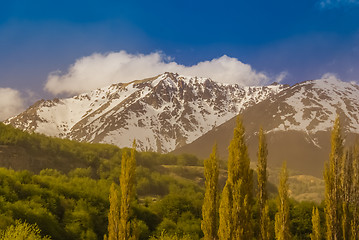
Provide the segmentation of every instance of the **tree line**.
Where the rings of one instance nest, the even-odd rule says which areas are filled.
[[[326,197],[321,205],[306,202],[298,203],[289,198],[288,173],[285,163],[283,165],[276,199],[271,198],[267,188],[268,184],[267,161],[268,152],[265,133],[261,128],[259,132],[257,175],[255,182],[254,172],[249,166],[250,161],[245,140],[245,130],[239,118],[229,147],[228,176],[222,192],[218,182],[220,167],[215,145],[208,159],[201,161],[190,155],[176,156],[136,152],[134,147],[130,149],[119,149],[113,146],[97,144],[93,145],[46,137],[42,135],[25,133],[0,124],[0,144],[11,144],[29,149],[36,155],[43,152],[42,158],[51,153],[52,157],[59,154],[64,158],[69,158],[69,162],[79,159],[84,163],[84,168],[75,168],[65,174],[53,169],[42,170],[39,175],[26,171],[16,171],[0,169],[0,239],[12,239],[16,236],[30,236],[34,239],[124,239],[186,239],[358,239],[358,201],[359,197],[358,146],[344,148],[339,119],[336,118],[331,137],[332,147],[329,160],[325,168]],[[203,189],[195,184],[170,175],[162,164],[170,164],[184,166],[198,166],[203,164],[205,181]]]
[[[277,204],[277,210],[274,221],[274,229],[271,222],[269,211],[267,185],[268,180],[267,165],[268,152],[266,138],[262,128],[259,132],[259,140],[257,156],[257,191],[253,191],[253,171],[250,167],[250,161],[245,140],[245,131],[241,120],[238,116],[231,142],[228,149],[229,153],[228,162],[228,177],[221,194],[218,186],[219,168],[219,162],[217,154],[217,146],[215,145],[209,158],[204,161],[205,191],[202,209],[202,216],[201,227],[204,240],[238,240],[259,239],[266,240],[271,239],[286,240],[293,239],[290,227],[290,205],[288,179],[288,173],[286,162],[283,162],[278,189]],[[327,239],[331,240],[348,239],[358,239],[359,223],[359,153],[358,145],[344,150],[343,140],[340,127],[339,116],[335,121],[331,136],[331,151],[329,161],[325,167],[324,177],[326,188],[324,212],[325,216],[325,224],[322,224],[318,208],[313,206],[311,217],[312,229],[310,236],[311,240]],[[130,208],[129,199],[133,194],[132,188],[134,183],[131,177],[135,174],[133,157],[128,158],[125,153],[123,160],[123,167],[127,166],[129,170],[122,170],[120,178],[121,191],[120,196],[121,201],[117,201],[117,193],[110,193],[110,208],[108,229],[109,235],[108,240],[118,240],[137,239],[135,220],[130,220],[128,212]],[[259,231],[255,233],[253,220],[254,208],[255,203],[258,207],[259,219]],[[161,235],[157,239],[181,239],[176,236],[169,236]],[[132,158],[131,164],[127,163]],[[120,212],[117,207],[121,206]]]
[[[259,206],[259,234],[253,234],[252,216],[253,204],[252,170],[248,167],[250,162],[245,144],[243,124],[238,117],[233,138],[229,146],[228,171],[228,179],[221,195],[219,210],[214,207],[219,197],[214,192],[213,183],[218,181],[217,172],[218,160],[214,157],[216,149],[214,147],[211,157],[205,161],[206,190],[203,208],[203,216],[202,227],[204,234],[204,239],[208,240],[213,239],[260,239],[265,240],[270,239],[287,240],[292,239],[290,228],[290,223],[288,173],[285,161],[283,162],[278,189],[277,206],[277,212],[275,216],[274,237],[271,231],[268,209],[268,200],[266,188],[267,182],[267,157],[268,153],[266,140],[262,128],[259,132],[259,143],[257,155],[258,159],[257,171],[258,179],[257,202]],[[313,240],[328,239],[328,240],[351,239],[355,240],[359,239],[359,149],[358,144],[348,148],[344,148],[342,133],[338,116],[334,123],[331,138],[331,149],[329,161],[325,165],[324,178],[326,188],[324,206],[325,224],[321,224],[318,207],[313,207],[312,214],[312,232],[309,237]],[[218,231],[216,228],[217,212],[218,211],[219,222]]]
[[[325,165],[324,177],[326,186],[325,193],[326,239],[334,240],[341,239],[359,239],[359,213],[358,209],[359,205],[359,147],[357,143],[354,147],[344,148],[343,142],[344,142],[340,125],[339,118],[337,118],[334,125],[331,137],[331,150],[329,162]]]

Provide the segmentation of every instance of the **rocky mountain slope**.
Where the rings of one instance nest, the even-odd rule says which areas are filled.
[[[330,145],[330,133],[336,114],[340,116],[343,130],[347,145],[352,144],[359,137],[359,86],[354,84],[340,81],[331,75],[323,79],[303,82],[290,87],[251,107],[244,110],[241,115],[244,123],[249,151],[252,160],[256,162],[257,140],[258,129],[262,126],[267,134],[269,153],[268,159],[270,167],[279,167],[282,161],[287,160],[289,168],[298,170],[303,173],[322,177],[324,162],[329,159]],[[176,150],[177,153],[186,152],[192,153],[202,157],[208,157],[214,142],[218,142],[218,152],[224,160],[227,156],[227,148],[232,137],[236,119],[234,118],[210,131],[192,143]]]
[[[154,77],[125,84],[121,83],[113,85],[67,99],[41,100],[19,115],[9,119],[5,123],[10,124],[20,129],[73,140],[92,142],[109,143],[122,147],[131,147],[133,139],[136,139],[139,150],[163,152],[168,152],[192,142],[215,127],[221,125],[247,108],[253,106],[262,101],[277,94],[288,87],[281,85],[274,85],[262,87],[241,87],[237,85],[219,84],[207,78],[189,77],[171,73],[167,73]]]

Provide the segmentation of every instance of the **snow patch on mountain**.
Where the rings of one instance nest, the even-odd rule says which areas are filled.
[[[304,131],[312,134],[321,131],[327,131],[331,129],[337,113],[345,123],[345,132],[359,133],[359,86],[352,83],[343,82],[330,75],[321,79],[308,81],[295,85],[278,95],[277,98],[284,98],[284,104],[278,107],[277,115],[281,116],[281,121],[278,126],[270,131],[282,131],[289,130]]]

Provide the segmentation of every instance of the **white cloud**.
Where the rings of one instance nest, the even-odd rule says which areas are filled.
[[[332,72],[328,72],[324,74],[323,74],[321,78],[322,79],[331,79],[340,80],[337,74]]]
[[[279,83],[281,82],[288,76],[288,72],[287,71],[283,71],[285,72],[282,72],[278,75],[276,76],[275,81]]]
[[[16,115],[23,111],[25,107],[24,105],[24,101],[19,91],[9,88],[0,88],[0,121],[6,120],[8,118]]]
[[[147,55],[141,54],[130,54],[124,51],[114,52],[104,54],[95,54],[78,59],[68,70],[66,73],[54,72],[49,75],[45,86],[45,90],[55,95],[64,94],[76,94],[88,91],[115,83],[142,79],[154,76],[166,72],[174,72],[184,75],[204,77],[209,77],[218,82],[229,83],[236,83],[244,86],[253,85],[262,85],[268,83],[273,80],[264,73],[258,72],[252,69],[250,65],[243,63],[237,59],[229,57],[225,55],[210,61],[204,61],[192,66],[185,66],[174,62],[172,58],[158,52],[152,53]]]
[[[320,0],[319,3],[319,7],[322,9],[331,9],[341,7],[351,6],[355,5],[359,5],[359,0]]]
[[[345,81],[340,78],[340,76],[338,76],[338,74],[330,72],[323,74],[321,78],[319,79],[325,80],[341,82],[345,82],[349,83],[353,85],[358,85],[357,81],[353,80],[349,81],[350,80],[345,80]]]
[[[334,81],[347,82],[353,85],[359,85],[359,84],[358,80],[342,80],[337,74],[333,73],[329,73],[331,72],[323,74],[321,78],[319,79],[322,79]]]

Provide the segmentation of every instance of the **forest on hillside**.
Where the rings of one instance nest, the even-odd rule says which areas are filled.
[[[82,143],[35,134],[30,134],[0,123],[0,144],[3,152],[10,148],[26,153],[8,157],[18,161],[16,170],[0,168],[0,239],[14,239],[16,234],[30,236],[35,239],[202,239],[357,239],[358,223],[357,205],[359,200],[358,182],[358,147],[344,151],[338,120],[334,127],[332,137],[332,153],[326,169],[326,200],[319,204],[307,201],[297,202],[289,197],[288,188],[288,174],[284,164],[278,191],[272,188],[267,180],[266,161],[267,152],[264,133],[258,149],[258,166],[255,174],[251,168],[244,139],[244,129],[239,120],[229,150],[228,165],[222,164],[216,155],[215,148],[211,156],[203,161],[191,155],[175,155],[141,152],[137,152],[133,149],[121,149],[111,145]],[[3,161],[2,165],[6,167],[9,162]]]

